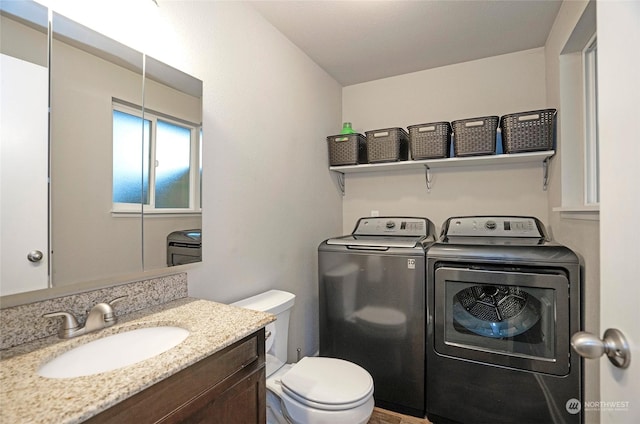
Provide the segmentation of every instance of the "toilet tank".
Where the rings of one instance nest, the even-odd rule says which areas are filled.
[[[265,340],[267,357],[267,376],[274,372],[287,362],[287,356],[288,336],[290,312],[295,300],[295,295],[286,291],[276,290],[271,290],[236,302],[231,305],[274,314],[278,318],[275,322],[267,325],[266,330],[268,338]]]

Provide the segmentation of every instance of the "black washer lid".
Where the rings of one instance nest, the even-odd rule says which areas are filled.
[[[413,248],[423,241],[425,236],[410,237],[376,236],[366,236],[350,235],[327,240],[327,245],[338,245],[356,247],[389,248],[393,247],[406,248]]]

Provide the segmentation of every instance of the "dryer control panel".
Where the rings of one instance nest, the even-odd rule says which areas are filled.
[[[368,218],[360,218],[352,234],[355,235],[382,235],[405,236],[426,236],[428,231],[427,220],[423,218],[393,217],[368,217]]]
[[[446,236],[456,236],[471,237],[475,236],[486,237],[523,237],[540,238],[542,235],[539,229],[537,219],[532,217],[481,216],[483,217],[457,217],[451,218],[447,221]]]

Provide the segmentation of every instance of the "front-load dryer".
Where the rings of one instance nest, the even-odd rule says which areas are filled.
[[[450,218],[444,223],[440,239],[427,250],[427,416],[434,423],[450,422],[469,423],[553,423],[578,424],[582,422],[582,360],[570,347],[571,335],[581,330],[581,295],[580,260],[572,250],[549,239],[541,222],[533,217],[473,216]]]

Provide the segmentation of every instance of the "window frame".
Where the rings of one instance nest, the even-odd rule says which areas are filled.
[[[559,141],[558,149],[561,161],[561,186],[560,205],[551,208],[553,212],[559,212],[562,218],[584,220],[599,220],[599,203],[594,201],[594,193],[599,192],[598,182],[599,170],[599,151],[597,143],[597,117],[589,120],[591,127],[587,128],[587,72],[585,66],[585,53],[597,38],[597,29],[594,4],[589,4],[568,38],[558,57],[559,71],[559,106],[561,117],[559,127]],[[591,101],[591,110],[597,111],[597,84],[592,84],[593,89],[589,93]],[[597,64],[594,60],[592,71],[589,75],[597,77]],[[587,132],[595,136],[587,142]]]
[[[159,112],[139,107],[113,99],[111,112],[112,120],[114,110],[131,115],[150,122],[149,153],[149,175],[148,179],[149,189],[149,203],[122,203],[113,201],[113,179],[112,183],[112,215],[127,215],[143,213],[149,215],[181,214],[182,215],[201,214],[201,202],[200,195],[201,180],[200,176],[201,148],[200,136],[202,129],[201,124],[197,124]],[[156,144],[157,124],[158,120],[190,129],[190,160],[189,183],[189,206],[185,208],[155,208],[156,159]]]
[[[585,206],[599,206],[599,161],[598,118],[598,88],[597,84],[598,80],[597,63],[597,33],[594,33],[582,51],[583,69],[584,103],[584,199]]]

